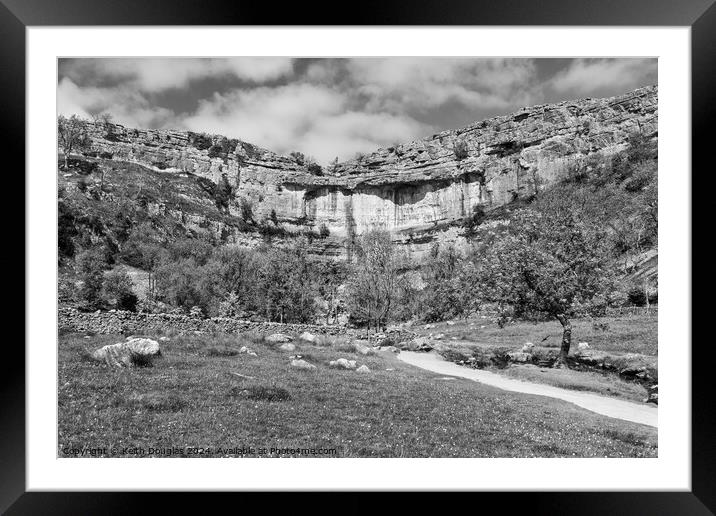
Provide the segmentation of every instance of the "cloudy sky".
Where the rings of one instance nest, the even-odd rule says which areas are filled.
[[[285,155],[297,149],[324,164],[337,156],[341,161],[382,146],[428,136],[439,131],[462,127],[478,120],[514,111],[524,106],[584,97],[611,96],[657,82],[657,59],[506,59],[462,58],[357,58],[335,59],[245,58],[175,58],[63,59],[59,60],[58,105],[59,114],[89,116],[101,112],[110,112],[116,122],[130,127],[175,129],[214,133],[241,139]]]

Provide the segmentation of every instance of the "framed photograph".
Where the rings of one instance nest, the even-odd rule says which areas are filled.
[[[1,1],[5,143],[25,171],[25,354],[17,349],[3,380],[2,509],[11,514],[33,513],[50,503],[56,512],[74,514],[112,507],[142,511],[147,500],[132,491],[470,491],[512,498],[540,512],[709,514],[716,508],[708,362],[692,337],[691,266],[692,168],[705,161],[713,115],[716,10],[712,1],[548,2],[425,2],[407,9],[395,3],[362,6],[353,20],[339,19],[305,6],[282,8],[227,3]]]

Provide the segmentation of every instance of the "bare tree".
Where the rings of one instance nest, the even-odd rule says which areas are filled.
[[[58,118],[58,141],[64,155],[64,165],[66,170],[68,167],[68,160],[71,153],[76,150],[80,150],[89,148],[90,142],[87,132],[86,121],[81,119],[76,115],[72,115],[69,119],[61,115]]]

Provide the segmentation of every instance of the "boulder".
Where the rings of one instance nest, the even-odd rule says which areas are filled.
[[[402,343],[408,350],[415,351],[429,351],[433,349],[433,345],[429,339],[425,337],[417,337],[408,342]]]
[[[285,343],[280,346],[280,348],[281,350],[286,351],[293,351],[297,348],[296,347],[294,344],[290,343]]]
[[[370,371],[370,370],[366,365],[362,365],[356,369],[357,372],[362,373],[369,373]]]
[[[522,362],[520,363],[528,362],[532,360],[532,354],[524,352],[512,352],[507,354],[510,361],[515,362]]]
[[[299,339],[308,342],[315,344],[320,344],[320,337],[307,331],[302,333],[299,337]]]
[[[150,361],[153,357],[161,355],[161,350],[158,342],[154,340],[145,338],[133,338],[126,341],[105,346],[95,351],[91,355],[92,359],[99,362],[103,362],[112,367],[131,367],[143,362]]]
[[[453,321],[447,321],[446,324],[450,326],[457,324]]]
[[[316,366],[305,361],[306,360],[299,359],[295,359],[290,362],[291,367],[293,367],[302,370],[309,370],[316,369]]]
[[[372,347],[368,346],[366,341],[355,341],[354,346],[356,353],[363,355],[369,355],[376,354]]]
[[[329,362],[329,367],[334,368],[350,370],[356,370],[356,360],[348,360],[344,358],[340,358],[336,360]]]
[[[589,344],[586,342],[579,342],[578,345],[578,350],[580,351],[584,351],[590,348]]]
[[[265,341],[272,344],[278,344],[290,342],[293,340],[291,336],[284,334],[280,333],[276,333],[265,337]]]

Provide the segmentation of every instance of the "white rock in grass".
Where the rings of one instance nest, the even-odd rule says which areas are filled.
[[[129,349],[132,352],[136,354],[152,356],[161,355],[160,344],[155,340],[147,338],[132,338],[124,343]]]
[[[293,340],[291,336],[284,334],[280,333],[276,333],[266,337],[265,340],[266,342],[274,344],[285,343],[289,342]]]
[[[367,341],[356,341],[354,344],[354,348],[356,352],[362,355],[370,355],[375,354],[375,350],[371,347],[363,343]]]
[[[522,352],[511,352],[513,353],[508,353],[508,356],[511,361],[516,362],[528,362],[532,360],[532,356],[530,353]]]
[[[340,358],[336,360],[329,362],[329,366],[333,368],[339,368],[349,370],[356,370],[356,360],[348,360],[344,358]]]
[[[137,358],[150,358],[161,354],[159,343],[155,340],[144,338],[132,338],[127,341],[105,346],[93,352],[91,356],[95,361],[104,362],[111,367],[131,367]]]
[[[526,342],[523,346],[521,350],[524,353],[531,353],[534,347],[534,344],[531,342]]]
[[[306,360],[299,359],[295,359],[290,362],[291,366],[298,369],[305,370],[309,370],[316,369],[316,366],[305,361]]]
[[[578,350],[582,351],[590,348],[589,344],[586,342],[579,342],[578,345]]]
[[[280,346],[281,351],[282,350],[287,351],[295,351],[296,347],[294,344],[290,343],[285,343]]]
[[[320,342],[320,337],[316,335],[309,332],[303,332],[299,337],[299,339],[308,342],[315,344],[319,344]]]
[[[453,321],[447,321],[446,324],[450,326],[457,324]]]
[[[356,369],[357,372],[364,373],[369,373],[370,371],[370,369],[365,365],[361,365],[360,367]]]

